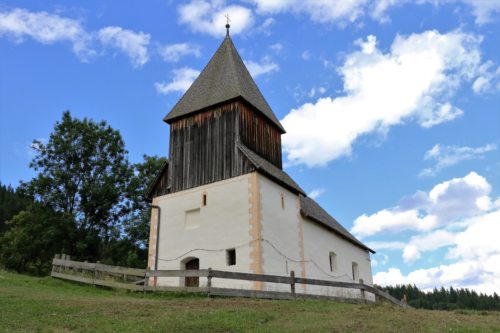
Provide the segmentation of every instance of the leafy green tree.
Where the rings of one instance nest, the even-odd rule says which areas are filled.
[[[166,163],[166,158],[155,156],[151,156],[143,155],[143,162],[134,165],[134,175],[130,183],[130,193],[129,195],[131,207],[130,214],[125,222],[125,230],[131,240],[141,248],[147,247],[149,235],[149,226],[151,215],[150,200],[146,197],[148,189]]]
[[[123,140],[119,132],[113,129],[104,121],[98,123],[86,118],[80,120],[71,116],[70,112],[66,110],[63,114],[62,120],[56,123],[54,130],[46,144],[38,141],[33,142],[36,155],[30,166],[39,172],[38,176],[24,186],[28,192],[45,205],[52,208],[55,212],[72,215],[79,228],[97,235],[106,242],[120,237],[120,220],[126,208],[124,204],[129,186],[132,170],[128,162]]]
[[[8,226],[5,222],[9,220],[14,216],[24,209],[27,205],[33,201],[33,200],[22,193],[18,189],[14,190],[11,186],[7,186],[0,184],[0,234],[8,228]]]
[[[51,266],[51,261],[55,253],[67,253],[71,251],[72,246],[76,231],[74,222],[71,216],[59,213],[54,213],[51,208],[44,207],[36,203],[32,203],[24,210],[14,216],[11,220],[7,222],[10,228],[0,237],[0,262],[7,268],[22,272],[26,272],[39,275],[47,274],[50,270]]]

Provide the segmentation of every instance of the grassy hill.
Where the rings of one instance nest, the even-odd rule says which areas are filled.
[[[393,307],[387,304],[369,305],[356,305],[319,301],[278,301],[225,298],[209,299],[205,296],[180,294],[147,294],[108,290],[70,283],[49,278],[36,278],[0,271],[0,332],[93,332],[97,331],[114,332],[333,332],[500,332],[500,313],[493,312],[461,311],[447,312],[443,311],[411,310]]]

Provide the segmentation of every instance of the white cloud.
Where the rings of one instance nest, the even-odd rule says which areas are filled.
[[[468,288],[481,292],[492,294],[493,292],[500,293],[500,243],[497,238],[500,233],[500,209],[470,219],[468,226],[464,231],[454,234],[445,234],[444,230],[439,237],[436,232],[434,236],[420,238],[420,244],[407,246],[409,254],[412,250],[410,246],[418,248],[414,256],[418,257],[421,251],[434,249],[439,245],[437,240],[440,239],[448,245],[454,245],[449,251],[449,257],[458,260],[448,265],[444,265],[412,271],[405,277],[398,268],[391,268],[386,272],[380,272],[374,275],[374,282],[379,285],[414,284],[423,289],[430,289],[436,286],[450,286]],[[411,254],[407,257],[412,258]]]
[[[454,244],[456,239],[456,234],[445,230],[437,230],[430,233],[422,235],[413,236],[408,243],[404,246],[403,251],[403,257],[404,261],[408,263],[416,260],[420,258],[422,252],[433,251],[440,248],[449,246]]]
[[[461,0],[465,3],[469,5],[473,8],[473,13],[476,18],[476,24],[480,25],[491,22],[494,15],[500,13],[500,1],[496,0]]]
[[[491,22],[496,14],[500,13],[500,1],[496,0],[421,0],[417,1],[403,0],[376,0],[371,9],[371,15],[373,18],[382,22],[386,22],[390,20],[387,11],[392,7],[405,5],[409,3],[415,5],[421,5],[430,4],[435,6],[439,6],[451,4],[464,4],[472,9],[472,14],[474,15],[476,24],[480,25]],[[466,11],[470,11],[468,7]]]
[[[163,82],[159,83],[155,83],[155,87],[157,91],[162,94],[168,94],[172,92],[179,92],[183,93],[190,87],[193,82],[199,75],[200,71],[188,67],[184,67],[179,69],[173,70],[174,77],[171,82],[167,83]]]
[[[369,242],[364,243],[370,248],[376,250],[387,249],[391,250],[398,249],[402,249],[406,246],[406,242],[396,241],[373,241]]]
[[[58,42],[68,42],[72,44],[73,51],[81,60],[86,60],[95,53],[90,44],[92,38],[84,29],[79,20],[62,17],[56,14],[50,14],[44,11],[38,12],[31,12],[24,9],[17,8],[10,11],[0,12],[0,36],[4,35],[11,38],[17,43],[21,43],[25,37],[30,37],[43,44],[52,44]]]
[[[372,133],[386,134],[391,127],[415,118],[422,127],[430,127],[455,118],[461,115],[462,111],[451,105],[449,101],[463,83],[473,78],[480,64],[480,37],[456,31],[444,34],[433,31],[427,31],[422,33],[396,37],[389,52],[384,53],[377,48],[375,36],[368,36],[365,41],[357,41],[360,50],[347,55],[344,64],[338,70],[343,77],[345,96],[334,98],[327,97],[318,99],[315,103],[307,103],[291,111],[282,121],[287,133],[283,138],[284,149],[292,165],[301,163],[310,166],[324,165],[334,159],[351,154],[353,145],[360,136]]]
[[[363,14],[365,4],[369,2],[368,0],[357,0],[353,1],[341,0],[336,1],[326,0],[305,1],[295,0],[251,0],[257,7],[257,11],[262,14],[275,14],[289,12],[308,15],[312,21],[316,22],[325,23],[337,22],[342,24],[346,22],[353,22]]]
[[[479,71],[479,76],[474,82],[472,86],[473,91],[477,94],[490,91],[496,91],[500,90],[500,65],[495,70],[493,61],[488,61],[480,66]]]
[[[383,209],[371,215],[363,214],[355,220],[351,231],[358,237],[367,237],[385,231],[398,232],[404,230],[429,231],[441,225],[451,225],[456,222],[460,222],[471,217],[483,214],[494,207],[490,197],[491,187],[485,178],[473,172],[462,178],[455,178],[436,185],[428,193],[419,191],[411,197],[402,199],[399,206],[388,209]],[[433,241],[428,239],[421,240],[415,239],[411,245],[417,244],[421,249],[423,241]],[[444,239],[444,235],[433,235],[439,239]]]
[[[200,57],[201,55],[200,47],[198,45],[194,45],[186,43],[176,43],[178,44],[165,45],[159,47],[158,51],[160,55],[165,61],[170,62],[178,62],[181,58],[185,56],[192,55],[196,57]]]
[[[248,70],[252,76],[254,78],[259,77],[258,76],[270,73],[275,72],[279,70],[279,66],[268,58],[264,57],[260,63],[252,61],[245,61],[245,64]]]
[[[314,189],[307,195],[311,198],[315,200],[316,199],[321,195],[324,193],[325,193],[325,189],[320,188],[318,189]]]
[[[215,37],[220,37],[225,35],[226,31],[226,19],[225,15],[228,14],[231,21],[231,27],[230,31],[231,35],[239,34],[252,26],[254,19],[251,10],[243,6],[235,5],[225,6],[223,1],[214,1],[194,0],[179,6],[179,22],[186,24],[195,32],[206,33]]]
[[[139,67],[144,65],[148,60],[148,49],[147,49],[150,39],[150,35],[142,32],[136,32],[115,26],[109,26],[99,30],[97,33],[99,39],[104,46],[115,48],[126,54],[130,59],[131,62],[134,67]]]
[[[475,148],[466,146],[444,146],[437,144],[425,153],[424,160],[433,160],[437,163],[434,167],[426,168],[421,171],[419,175],[422,176],[433,176],[435,175],[445,168],[455,165],[464,160],[470,160],[483,158],[486,153],[496,150],[497,148],[496,144],[487,144],[487,145]]]

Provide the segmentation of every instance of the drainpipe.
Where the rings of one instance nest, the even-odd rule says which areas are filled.
[[[150,205],[151,208],[154,208],[158,210],[157,217],[156,237],[155,256],[155,263],[154,270],[158,270],[158,266],[159,246],[160,226],[161,214],[161,210],[160,206],[154,205]],[[155,285],[156,287],[156,283],[157,277],[155,277]]]

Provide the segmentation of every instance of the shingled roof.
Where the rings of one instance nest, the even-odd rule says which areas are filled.
[[[358,240],[347,230],[331,216],[317,203],[313,199],[304,196],[300,196],[300,204],[301,214],[306,217],[311,219],[319,223],[338,234],[342,237],[354,244],[372,253],[376,252],[369,248]]]
[[[260,156],[256,153],[244,145],[238,142],[238,147],[240,150],[248,159],[254,166],[256,169],[268,177],[277,182],[296,193],[305,195],[305,193],[295,181],[284,171]]]
[[[169,113],[164,117],[164,121],[170,124],[175,120],[197,112],[208,107],[230,100],[238,98],[242,98],[253,106],[264,115],[284,133],[285,131],[261,93],[251,76],[238,53],[229,35],[228,34],[214,55],[198,77]]]

